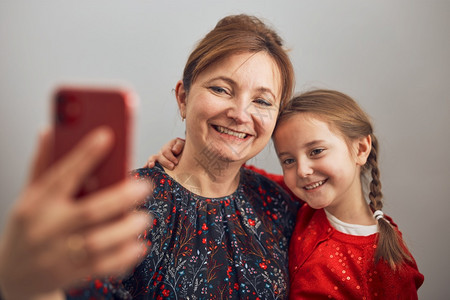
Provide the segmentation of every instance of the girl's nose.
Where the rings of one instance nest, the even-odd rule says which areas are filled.
[[[300,159],[299,161],[298,159],[297,170],[297,175],[302,178],[305,178],[314,173],[311,163],[308,159]]]

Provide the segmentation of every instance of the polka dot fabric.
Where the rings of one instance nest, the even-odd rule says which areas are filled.
[[[330,225],[323,209],[317,210],[311,208],[306,204],[299,210],[296,227],[293,234],[289,250],[289,264],[291,288],[289,299],[417,299],[417,289],[423,284],[424,276],[419,272],[415,261],[403,264],[395,272],[384,262],[375,263],[374,256],[376,248],[377,234],[366,236],[355,236],[339,232]],[[395,225],[390,218],[391,224]]]

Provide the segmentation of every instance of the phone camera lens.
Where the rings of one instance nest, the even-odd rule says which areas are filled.
[[[57,98],[57,121],[60,123],[70,124],[76,121],[79,117],[81,113],[81,106],[79,102],[76,97],[71,97],[71,95],[66,95],[60,94]]]

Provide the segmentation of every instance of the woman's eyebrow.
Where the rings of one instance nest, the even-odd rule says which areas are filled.
[[[221,80],[226,82],[230,84],[230,85],[234,85],[238,84],[232,79],[228,77],[222,76],[217,76],[219,77],[215,77],[208,80],[207,82],[210,83],[217,80]]]
[[[264,87],[260,87],[256,90],[261,93],[266,93],[270,94],[273,98],[274,99],[276,99],[275,95],[272,91],[271,89]]]

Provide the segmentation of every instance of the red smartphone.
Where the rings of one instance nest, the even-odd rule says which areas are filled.
[[[100,126],[106,126],[112,129],[114,133],[114,147],[107,156],[88,177],[82,185],[79,192],[74,196],[80,197],[115,183],[124,179],[130,169],[132,150],[133,111],[137,103],[136,95],[130,89],[115,87],[108,88],[73,86],[61,86],[55,91],[53,97],[54,141],[53,161],[57,161],[69,151],[90,131]]]

